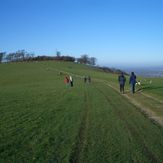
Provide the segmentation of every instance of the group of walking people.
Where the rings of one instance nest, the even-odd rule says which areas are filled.
[[[123,93],[124,93],[124,89],[126,81],[126,78],[123,72],[118,76],[119,86],[120,84],[120,92]],[[137,83],[136,78],[136,74],[135,76],[134,72],[131,72],[130,78],[129,79],[129,83],[131,86],[131,91],[134,95],[135,91],[135,84]]]
[[[124,93],[125,84],[126,82],[126,78],[123,72],[118,76],[118,79],[120,87],[120,92],[123,93]],[[135,86],[137,82],[136,79],[136,74],[135,76],[134,72],[131,72],[130,78],[129,79],[129,83],[131,86],[131,91],[134,95],[135,91]],[[73,85],[73,79],[71,75],[67,76],[65,76],[64,81],[64,83],[68,86],[66,87],[70,86],[73,87],[74,83]],[[91,83],[91,77],[89,76],[84,76],[84,83],[87,83],[88,80],[88,83]]]
[[[90,75],[88,76],[84,76],[84,83],[88,83],[86,82],[91,83],[91,79]]]
[[[68,88],[70,86],[73,87],[74,83],[73,79],[71,75],[66,75],[64,79],[64,82]],[[85,76],[83,77],[84,81],[84,83],[88,83],[86,82],[91,83],[91,79],[90,74],[89,76]]]

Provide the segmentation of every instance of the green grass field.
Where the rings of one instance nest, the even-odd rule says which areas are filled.
[[[144,81],[141,91],[137,91],[135,95],[130,95],[128,81],[126,84],[126,95],[121,95],[118,91],[117,75],[113,74],[109,74],[83,65],[65,62],[50,62],[17,63],[7,64],[0,64],[0,163],[20,163],[24,162],[31,163],[39,162],[56,163],[86,163],[135,162],[140,162],[145,163],[156,162],[163,163],[163,129],[162,125],[143,111],[140,107],[149,109],[163,122],[163,79],[160,78],[148,79],[139,78]],[[74,81],[74,87],[66,87],[64,80],[65,74],[72,74]],[[84,83],[83,78],[84,75],[91,75],[92,79],[92,84]],[[131,102],[133,100],[140,105],[139,107]],[[149,84],[148,80],[152,80],[152,84]],[[62,75],[58,74],[62,71]]]

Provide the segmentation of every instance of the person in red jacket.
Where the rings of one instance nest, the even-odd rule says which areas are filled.
[[[69,78],[66,76],[65,75],[64,82],[66,85],[67,87],[69,84]]]

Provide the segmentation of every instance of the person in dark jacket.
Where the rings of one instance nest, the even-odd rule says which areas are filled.
[[[134,72],[132,72],[130,78],[129,83],[131,86],[131,90],[133,94],[135,93],[135,89],[136,79],[136,74],[135,76]]]
[[[88,82],[87,81],[87,77],[85,75],[84,77],[84,83]]]
[[[91,78],[92,77],[88,76],[88,82],[91,83]]]
[[[118,79],[120,87],[120,92],[123,93],[124,93],[124,89],[126,80],[126,78],[123,73],[122,71],[121,75],[119,75]]]

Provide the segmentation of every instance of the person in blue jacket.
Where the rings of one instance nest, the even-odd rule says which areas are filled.
[[[129,83],[131,86],[131,90],[133,94],[135,93],[135,89],[136,79],[136,74],[135,76],[134,72],[132,72],[130,78]]]

